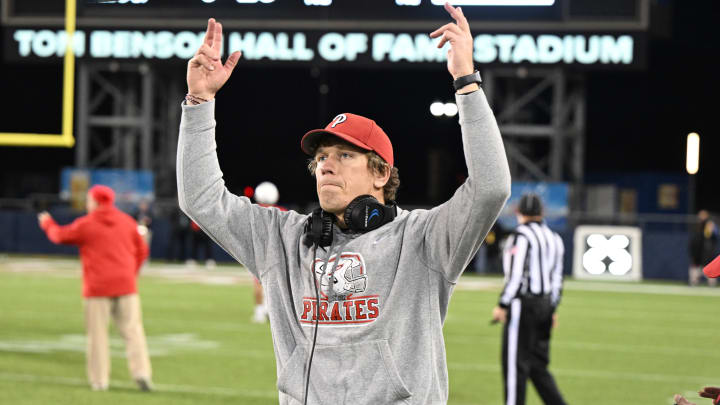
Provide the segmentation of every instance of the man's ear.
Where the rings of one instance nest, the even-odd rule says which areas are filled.
[[[389,180],[391,173],[391,168],[388,166],[383,166],[384,171],[377,170],[373,170],[373,174],[374,180],[373,184],[376,189],[382,189],[386,184]]]

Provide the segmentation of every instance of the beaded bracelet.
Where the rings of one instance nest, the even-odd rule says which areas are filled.
[[[185,100],[190,103],[194,105],[198,105],[204,102],[208,102],[209,100],[193,95],[189,93],[185,95]]]

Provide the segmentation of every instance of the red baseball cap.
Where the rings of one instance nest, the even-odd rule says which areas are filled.
[[[392,167],[394,164],[392,145],[386,133],[372,120],[355,114],[347,113],[338,114],[324,129],[317,129],[307,132],[303,137],[301,141],[301,148],[307,155],[313,155],[315,151],[318,140],[324,134],[330,134],[338,137],[350,143],[363,149],[374,151]]]
[[[706,276],[710,278],[716,278],[720,276],[720,255],[718,255],[715,259],[703,268],[703,271]]]
[[[114,201],[115,193],[110,187],[102,185],[95,185],[89,189],[88,193],[99,205],[112,204]]]

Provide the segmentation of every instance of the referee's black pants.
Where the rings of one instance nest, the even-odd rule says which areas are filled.
[[[509,308],[503,334],[502,362],[506,405],[524,405],[526,401],[526,394],[527,378],[531,379],[538,393],[546,405],[562,405],[566,404],[556,385],[554,378],[547,369],[549,362],[549,352],[553,312],[549,296],[514,298]]]

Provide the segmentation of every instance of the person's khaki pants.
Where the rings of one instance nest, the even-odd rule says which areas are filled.
[[[691,286],[695,286],[699,285],[702,277],[703,277],[702,266],[697,266],[691,265],[689,269],[689,282]],[[708,285],[712,287],[716,286],[718,282],[718,278],[708,278]]]
[[[140,300],[137,294],[115,297],[89,297],[85,299],[85,315],[87,339],[87,350],[86,354],[88,379],[92,387],[96,389],[104,389],[108,387],[110,374],[110,356],[108,336],[108,323],[111,316],[119,333],[124,340],[129,371],[133,379],[144,379],[150,381],[152,372],[142,320]]]

